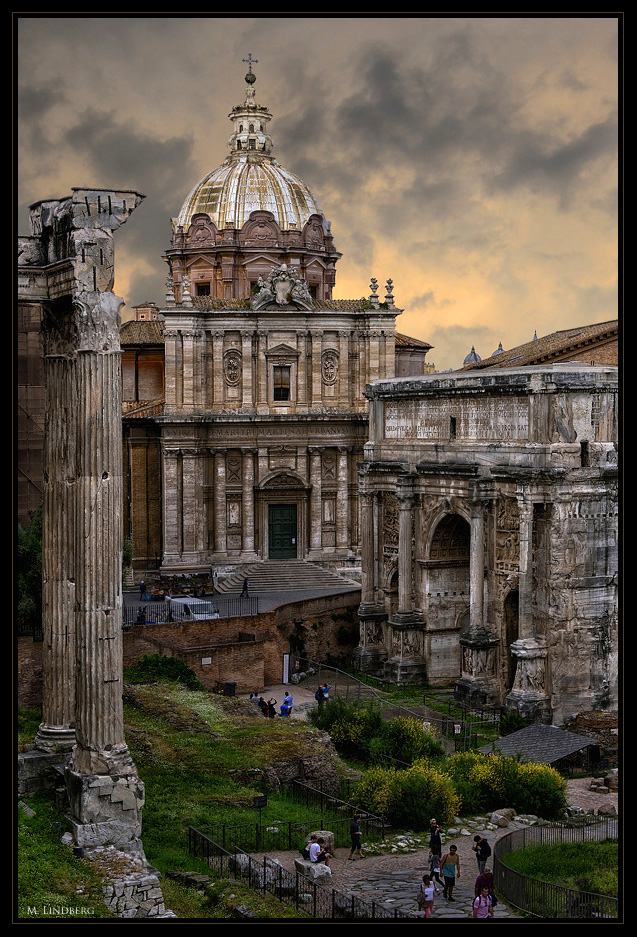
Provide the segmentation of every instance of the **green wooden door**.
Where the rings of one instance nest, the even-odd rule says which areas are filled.
[[[269,540],[269,559],[276,559],[297,558],[297,504],[285,505],[276,505],[269,505],[268,518]]]

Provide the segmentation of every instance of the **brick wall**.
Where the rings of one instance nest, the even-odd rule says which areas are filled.
[[[157,654],[177,657],[189,665],[206,688],[213,689],[217,683],[235,682],[237,694],[263,690],[266,686],[281,683],[283,655],[291,651],[316,661],[339,660],[345,666],[358,642],[358,620],[356,612],[360,599],[360,592],[345,595],[321,597],[304,602],[290,603],[268,612],[253,616],[199,621],[137,625],[125,629],[123,637],[124,668],[132,667],[135,662],[146,655]],[[34,708],[40,705],[42,689],[42,644],[36,644],[29,638],[20,638],[18,644],[18,703],[21,708]],[[254,635],[255,641],[239,641],[239,632]]]

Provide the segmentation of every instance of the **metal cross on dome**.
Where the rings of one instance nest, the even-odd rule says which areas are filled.
[[[241,60],[249,65],[249,71],[251,74],[252,70],[252,64],[258,64],[258,60],[252,58],[252,54],[250,53],[249,52],[248,57]]]

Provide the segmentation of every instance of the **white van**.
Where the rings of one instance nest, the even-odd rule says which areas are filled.
[[[182,596],[180,597],[172,598],[168,600],[169,610],[169,617],[174,621],[208,619],[216,619],[220,617],[219,611],[212,602],[201,599],[188,596]]]

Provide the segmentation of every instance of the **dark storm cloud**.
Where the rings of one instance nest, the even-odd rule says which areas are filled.
[[[502,171],[493,177],[494,186],[506,191],[521,186],[548,191],[558,196],[561,206],[567,207],[585,170],[595,161],[601,158],[614,159],[617,148],[617,121],[614,113],[607,120],[590,126],[572,140],[562,144],[538,135],[527,134],[525,139],[508,158]]]

